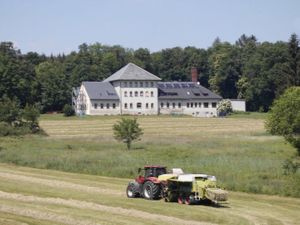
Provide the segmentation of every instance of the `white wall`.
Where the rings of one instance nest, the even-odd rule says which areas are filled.
[[[118,94],[120,99],[121,109],[120,108],[121,114],[132,114],[137,115],[135,114],[148,115],[158,115],[158,95],[157,82],[153,81],[119,81],[121,82],[114,82],[113,84]],[[139,109],[137,106],[139,103],[141,106]],[[127,109],[125,106],[127,103]],[[148,108],[146,107],[148,103]],[[132,104],[132,108],[130,107]],[[137,96],[136,94],[137,91]],[[130,83],[131,82],[131,86]]]
[[[119,115],[120,113],[120,105],[118,100],[91,100],[91,104],[89,114],[87,115]],[[115,108],[113,108],[113,104],[115,104]],[[107,103],[110,106],[108,107],[107,108]],[[97,107],[95,109],[95,103]],[[101,106],[102,104],[102,108]]]
[[[188,101],[182,100],[159,100],[159,108],[160,106],[159,112],[162,114],[183,114],[190,115],[198,117],[210,117],[217,116],[217,111],[216,109],[218,101],[206,101],[192,100]],[[208,107],[206,108],[204,103],[208,103]],[[173,103],[175,103],[175,108],[173,108]],[[216,103],[215,107],[213,107],[213,103]],[[167,107],[167,103],[169,103],[169,108]],[[180,103],[181,107],[178,106],[178,103]],[[161,107],[161,103],[163,103],[163,107]]]
[[[241,111],[245,112],[246,110],[246,101],[241,99],[230,99],[232,105],[233,111]]]

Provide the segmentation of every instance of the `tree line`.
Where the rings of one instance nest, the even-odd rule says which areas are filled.
[[[268,111],[274,99],[281,95],[288,87],[300,85],[300,51],[299,40],[297,34],[292,34],[287,42],[279,41],[274,43],[257,41],[256,37],[252,35],[248,36],[243,34],[234,44],[222,41],[218,38],[213,42],[212,46],[206,49],[201,49],[191,46],[183,48],[177,47],[165,49],[151,53],[147,48],[140,48],[136,50],[125,48],[119,45],[109,46],[96,43],[88,45],[84,43],[79,46],[78,50],[67,54],[52,55],[48,56],[34,52],[22,54],[20,50],[15,48],[13,42],[0,42],[0,98],[9,98],[18,102],[19,106],[32,105],[39,107],[42,112],[55,111],[61,111],[65,104],[71,104],[72,87],[78,87],[82,81],[101,81],[128,63],[132,62],[167,81],[190,81],[190,67],[197,67],[199,74],[199,80],[201,84],[219,94],[224,98],[241,98],[247,101],[247,110],[254,111]]]

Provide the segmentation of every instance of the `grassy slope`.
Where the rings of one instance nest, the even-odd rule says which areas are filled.
[[[60,172],[56,171],[35,169],[20,167],[4,164],[0,164],[0,224],[43,224],[141,224],[220,224],[273,224],[297,224],[300,220],[300,200],[291,198],[261,195],[257,195],[231,192],[229,204],[224,205],[224,207],[215,207],[202,205],[192,206],[180,205],[176,203],[166,203],[162,201],[149,201],[141,199],[127,199],[125,195],[125,189],[128,179],[114,178]]]
[[[60,115],[44,115],[41,119],[41,126],[48,133],[49,137],[42,137],[30,136],[22,138],[1,138],[3,150],[0,153],[0,161],[26,166],[108,176],[121,177],[134,177],[138,167],[148,164],[163,164],[169,167],[180,167],[189,172],[202,172],[216,175],[219,179],[221,185],[230,190],[294,196],[300,196],[300,173],[293,176],[283,176],[282,164],[285,159],[295,154],[295,150],[285,143],[282,138],[268,135],[264,129],[264,122],[260,115],[249,114],[240,118],[200,118],[163,116],[147,117],[139,117],[138,120],[144,130],[144,135],[141,141],[133,145],[134,149],[126,152],[124,145],[115,141],[112,134],[112,126],[119,117],[103,117],[65,118]]]

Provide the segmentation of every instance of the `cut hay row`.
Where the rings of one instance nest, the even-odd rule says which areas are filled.
[[[222,207],[216,207],[205,205],[187,206],[174,203],[166,203],[162,201],[149,201],[142,199],[128,199],[125,195],[125,188],[128,180],[60,172],[12,166],[0,163],[0,224],[9,224],[13,225],[26,224],[84,224],[88,225],[101,224],[177,224],[195,225],[230,224],[243,224],[247,225],[254,224],[283,224],[288,225],[297,224],[300,220],[300,199],[286,198],[274,196],[254,195],[230,192],[230,202]],[[109,186],[113,187],[108,191]]]

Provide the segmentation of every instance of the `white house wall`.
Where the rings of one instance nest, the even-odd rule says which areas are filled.
[[[89,114],[87,115],[119,115],[120,113],[120,105],[118,100],[112,101],[114,100],[91,100],[91,104]],[[113,107],[114,106],[116,107]]]
[[[113,87],[114,85],[116,91],[119,96],[121,107],[121,114],[131,114],[135,115],[139,114],[146,115],[158,115],[158,92],[157,85],[155,81],[120,81],[116,82],[113,82]]]
[[[159,113],[162,114],[183,114],[190,115],[198,117],[212,117],[217,116],[217,112],[216,108],[218,103],[218,101],[206,101],[192,100],[188,101],[184,100],[159,100]],[[162,105],[163,102],[163,107]],[[168,106],[169,103],[169,108]]]

